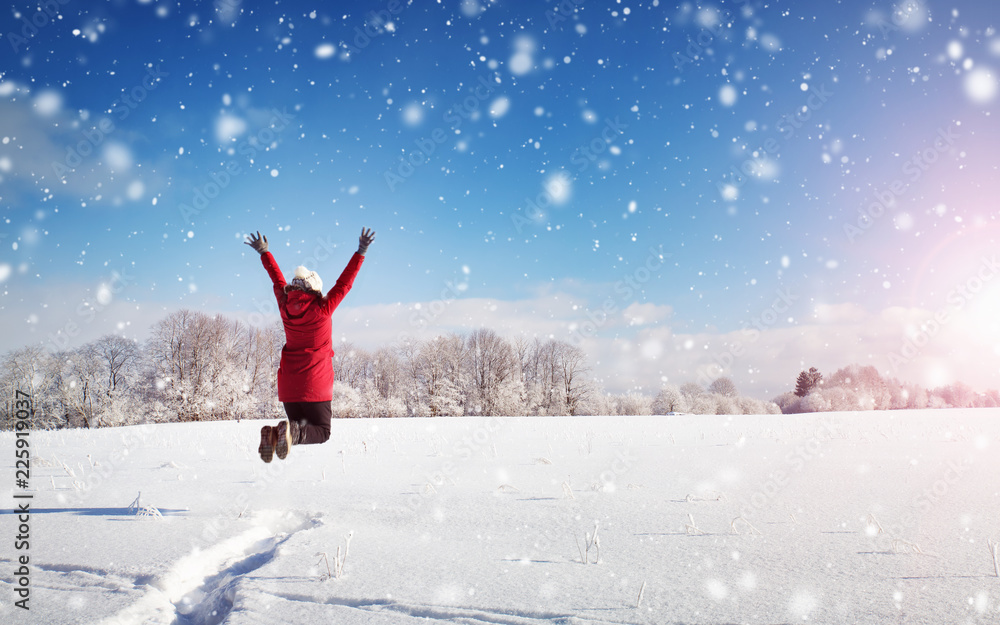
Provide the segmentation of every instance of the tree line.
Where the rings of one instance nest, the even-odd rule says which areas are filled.
[[[333,409],[336,417],[438,417],[471,415],[502,416],[698,414],[752,414],[932,407],[998,406],[1000,397],[994,390],[979,395],[961,383],[930,391],[882,378],[874,367],[850,366],[823,380],[818,371],[803,372],[794,392],[785,393],[771,402],[741,396],[730,378],[717,378],[707,389],[693,382],[681,385],[665,384],[653,396],[637,391],[615,394],[605,392],[581,348],[556,339],[506,338],[485,327],[463,334],[455,333],[366,350],[345,342],[335,347]],[[154,323],[148,339],[142,342],[111,334],[74,349],[51,352],[38,345],[9,351],[3,356],[0,389],[8,399],[19,389],[33,398],[36,428],[101,427],[142,423],[234,419],[281,418],[285,415],[277,398],[276,377],[284,336],[280,322],[260,327],[222,316],[181,309]],[[13,424],[12,402],[7,401],[0,412],[0,429],[9,429]]]
[[[33,396],[36,428],[99,427],[152,422],[197,421],[229,419],[280,418],[285,415],[277,399],[276,374],[285,337],[280,322],[260,328],[222,316],[181,309],[154,323],[148,339],[141,342],[109,334],[75,349],[51,352],[38,345],[10,351],[3,356],[0,390],[9,398],[19,389]],[[487,327],[464,334],[451,334],[367,351],[344,342],[335,347],[333,405],[337,417],[400,417],[409,416],[626,414],[651,406],[632,394],[608,395],[592,375],[584,351],[566,342],[552,339],[506,339]],[[0,417],[0,428],[12,427],[11,403],[6,404]]]
[[[794,391],[784,393],[773,400],[786,413],[798,413],[832,411],[884,410],[935,408],[975,408],[1000,406],[1000,393],[996,390],[977,392],[961,381],[931,389],[924,388],[919,385],[905,383],[893,378],[883,377],[874,366],[854,364],[837,370],[827,379],[814,367],[800,373],[796,380]]]

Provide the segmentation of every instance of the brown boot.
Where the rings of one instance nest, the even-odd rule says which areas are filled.
[[[292,429],[289,425],[289,421],[281,421],[275,429],[277,440],[275,448],[275,453],[279,459],[284,459],[287,457],[289,450],[293,443],[292,433]]]
[[[266,425],[261,428],[261,439],[258,451],[262,460],[266,463],[270,463],[273,457],[277,440],[276,436],[277,429]]]

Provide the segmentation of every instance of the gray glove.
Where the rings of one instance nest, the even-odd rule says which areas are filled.
[[[362,232],[359,238],[359,246],[357,253],[364,256],[370,244],[374,241],[375,233],[369,229],[363,228]]]
[[[262,255],[268,251],[268,246],[266,236],[261,236],[258,230],[255,237],[253,233],[247,236],[249,240],[244,242],[246,244],[252,247],[257,252]]]

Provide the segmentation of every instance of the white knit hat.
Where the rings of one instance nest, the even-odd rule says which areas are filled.
[[[308,270],[305,266],[300,266],[296,268],[292,284],[306,290],[322,292],[322,281],[318,274],[314,271]]]

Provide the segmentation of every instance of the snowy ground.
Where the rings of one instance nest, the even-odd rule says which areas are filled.
[[[13,434],[0,433],[5,503],[0,515],[0,620],[5,623],[462,623],[529,624],[542,623],[996,623],[1000,613],[1000,584],[986,540],[1000,538],[1000,411],[972,410],[782,416],[721,416],[356,420],[335,422],[332,440],[321,446],[297,447],[286,461],[264,465],[256,455],[260,422],[163,425],[90,431],[32,432],[30,550],[16,551],[15,487]],[[16,557],[30,555],[30,613],[13,606]],[[579,547],[598,524],[600,562],[583,564]],[[353,531],[341,577],[335,577],[338,547],[342,554]],[[146,517],[126,510],[140,492]]]

